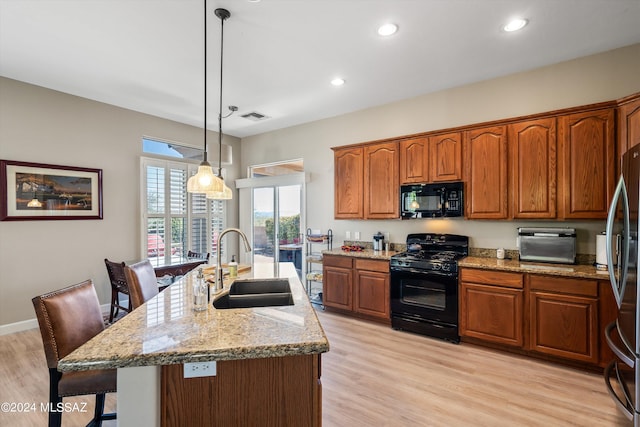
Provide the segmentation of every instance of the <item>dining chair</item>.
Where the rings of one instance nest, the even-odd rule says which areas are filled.
[[[124,271],[125,263],[120,261],[120,263],[111,261],[105,258],[104,260],[110,281],[112,290],[109,323],[113,322],[114,317],[116,317],[119,311],[122,310],[129,313],[132,309],[131,296],[128,297],[128,306],[126,307],[120,305],[119,296],[121,294],[129,295],[129,289]]]
[[[206,259],[208,263],[210,257],[210,253],[208,252],[206,253],[202,252],[202,253],[188,250],[187,254],[187,258],[189,259],[193,258],[198,259]]]
[[[80,283],[35,297],[32,299],[38,322],[49,372],[49,412],[48,423],[49,427],[60,427],[62,422],[62,411],[56,410],[62,402],[63,397],[96,394],[96,399],[94,413],[94,417],[88,425],[100,426],[103,420],[116,419],[116,413],[104,414],[105,394],[117,391],[117,369],[67,372],[59,372],[57,368],[59,360],[63,358],[105,329],[104,321],[96,291],[92,281],[87,280]]]
[[[125,267],[125,274],[129,290],[129,294],[133,309],[137,308],[153,297],[158,294],[159,290],[154,268],[148,259],[126,266]]]

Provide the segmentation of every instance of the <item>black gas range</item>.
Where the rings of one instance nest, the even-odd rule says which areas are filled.
[[[468,237],[459,235],[426,233],[417,233],[407,235],[407,251],[392,256],[390,261],[391,279],[391,306],[392,328],[405,330],[454,342],[459,343],[458,324],[458,260],[468,255]]]

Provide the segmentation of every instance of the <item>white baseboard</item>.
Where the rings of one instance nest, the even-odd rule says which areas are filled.
[[[36,328],[38,328],[38,323],[36,317],[28,320],[2,325],[0,325],[0,336],[24,331]],[[104,315],[109,314],[110,307],[110,303],[101,305],[101,309]]]

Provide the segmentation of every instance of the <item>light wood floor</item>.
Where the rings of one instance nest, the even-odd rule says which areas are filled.
[[[386,326],[319,311],[318,315],[329,339],[331,350],[322,357],[323,423],[324,427],[381,426],[496,426],[622,426],[630,424],[617,411],[607,392],[601,376],[518,356],[510,355],[467,344],[457,345],[404,332],[396,331]],[[36,329],[0,337],[0,402],[36,403],[37,412],[16,414],[0,413],[0,426],[46,426],[47,413],[39,412],[40,402],[47,402],[48,376],[40,335]],[[87,413],[64,413],[63,426],[84,426],[92,416],[93,399],[65,398],[65,402],[88,402]],[[106,411],[115,411],[115,395],[108,395]]]

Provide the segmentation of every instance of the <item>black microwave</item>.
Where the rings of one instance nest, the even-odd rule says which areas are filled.
[[[449,182],[445,183],[434,183],[401,185],[401,215],[402,219],[421,218],[458,217],[464,216],[463,192],[464,182]]]

